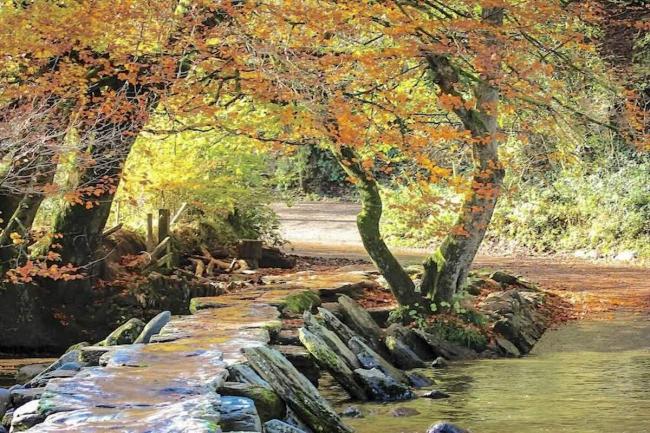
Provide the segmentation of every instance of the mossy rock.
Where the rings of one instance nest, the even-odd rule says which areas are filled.
[[[321,300],[318,294],[310,290],[306,290],[299,292],[293,293],[287,296],[284,300],[282,308],[283,313],[300,314],[313,308],[321,306]]]
[[[144,322],[134,317],[119,327],[108,336],[101,342],[96,345],[100,346],[112,346],[133,344],[134,342],[146,326]]]
[[[227,396],[233,396],[249,398],[254,402],[262,423],[275,419],[283,419],[286,415],[286,405],[276,392],[263,386],[234,382],[225,382],[218,390],[219,394]]]

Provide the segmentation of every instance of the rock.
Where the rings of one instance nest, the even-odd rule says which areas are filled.
[[[297,330],[293,329],[281,329],[275,336],[274,341],[276,344],[287,345],[299,345],[300,343]]]
[[[49,381],[53,379],[74,377],[77,374],[78,370],[70,370],[58,369],[41,375],[33,380],[30,384],[30,388],[35,389],[46,386]]]
[[[268,382],[263,379],[246,363],[238,363],[226,366],[229,374],[228,381],[233,382],[238,382],[242,383],[255,385],[270,389],[272,389]]]
[[[77,371],[81,370],[81,365],[77,362],[68,362],[60,366],[57,370]]]
[[[317,361],[320,366],[330,372],[335,379],[348,393],[352,398],[364,401],[367,397],[365,391],[356,381],[354,373],[344,358],[335,353],[323,339],[304,328],[300,328],[299,333],[301,342]]]
[[[515,289],[491,293],[479,304],[479,308],[494,321],[494,331],[516,346],[521,354],[527,354],[541,337],[549,324],[549,318],[542,313],[540,308],[543,304],[546,295],[541,292],[522,291]]]
[[[332,331],[337,334],[342,341],[347,344],[350,339],[356,336],[353,330],[344,323],[330,311],[326,309],[322,308],[318,308],[318,312],[326,327]]]
[[[90,346],[91,344],[87,342],[81,342],[71,346],[66,350],[66,354],[70,352],[77,351],[84,347]]]
[[[259,267],[264,268],[271,268],[290,269],[295,267],[297,260],[295,256],[289,256],[283,252],[279,248],[271,247],[263,247],[261,257],[259,261]]]
[[[114,350],[110,347],[106,346],[86,346],[81,349],[79,355],[79,361],[89,366],[99,366],[100,358],[105,354]]]
[[[413,387],[418,388],[426,387],[430,386],[434,384],[433,380],[432,380],[417,373],[407,373],[409,380],[410,383]]]
[[[369,314],[375,323],[381,328],[387,327],[388,325],[391,312],[394,310],[394,307],[387,307],[383,306],[381,307],[377,307],[369,308],[366,310]]]
[[[496,271],[490,275],[490,279],[491,279],[496,282],[508,285],[513,285],[518,283],[518,277],[507,273],[502,271]]]
[[[431,367],[435,369],[445,368],[448,367],[449,363],[448,362],[445,358],[441,357],[438,357],[431,363]]]
[[[36,388],[16,389],[11,392],[11,402],[13,407],[17,408],[31,401],[40,399],[45,389],[44,387],[40,388]]]
[[[8,433],[8,432],[5,428],[4,426],[0,426],[0,433]]]
[[[262,428],[260,419],[254,403],[251,399],[242,397],[222,396],[221,400],[220,411],[221,416],[219,422],[220,426],[224,432],[261,432]]]
[[[288,346],[273,346],[271,347],[280,352],[283,356],[315,386],[318,386],[321,373],[321,370],[315,359],[305,347],[301,346]]]
[[[402,341],[418,358],[424,361],[435,359],[434,353],[428,344],[412,329],[399,324],[391,324],[386,331],[386,335]]]
[[[149,343],[152,337],[160,332],[163,327],[170,321],[171,317],[171,311],[163,311],[156,316],[147,323],[142,331],[139,336],[135,339],[134,344],[145,344]]]
[[[298,428],[286,423],[279,420],[272,420],[265,423],[264,426],[264,433],[305,433],[304,431]]]
[[[303,421],[315,432],[340,433],[352,433],[351,429],[343,423],[339,417],[326,400],[321,397],[317,389],[287,360],[279,352],[268,347],[261,346],[252,348],[245,348],[244,353],[251,366],[262,378],[266,380],[296,414]]]
[[[591,250],[579,249],[574,252],[574,257],[585,260],[597,260],[601,256],[599,252],[596,250]]]
[[[10,428],[13,417],[13,415],[15,411],[14,409],[7,409],[7,410],[4,415],[3,415],[1,424],[5,429],[9,429]]]
[[[414,332],[427,343],[436,357],[442,357],[449,360],[475,359],[477,356],[476,352],[470,349],[450,342],[443,339],[436,335],[418,329]]]
[[[50,365],[42,372],[37,376],[30,381],[27,385],[28,387],[32,387],[32,384],[38,382],[41,376],[53,371],[61,368],[65,364],[74,362],[78,364],[80,357],[81,351],[76,349],[67,352],[63,355],[56,361]]]
[[[234,382],[226,382],[216,391],[223,396],[235,396],[248,398],[254,402],[259,416],[262,423],[278,418],[280,419],[286,417],[286,407],[284,403],[277,393],[263,386]]]
[[[306,328],[315,335],[322,339],[332,351],[346,362],[351,369],[359,368],[360,364],[355,355],[348,347],[338,336],[338,335],[324,326],[309,312],[305,312],[304,317],[304,323]]]
[[[406,384],[398,382],[393,378],[385,374],[377,368],[369,369],[357,369],[354,371],[358,381],[363,384],[367,394],[372,400],[379,401],[396,401],[410,399],[414,395]]]
[[[287,313],[294,314],[301,314],[306,311],[308,311],[321,305],[321,299],[316,292],[309,290],[304,290],[289,294],[286,298],[284,298],[282,305],[282,311],[285,315]]]
[[[20,368],[16,373],[15,378],[17,383],[25,384],[46,370],[51,364],[44,363],[34,364],[26,365]]]
[[[418,357],[418,355],[405,343],[399,338],[392,336],[387,336],[385,342],[392,359],[397,367],[404,369],[409,369],[422,368],[426,366],[425,361]]]
[[[496,334],[495,339],[496,344],[506,356],[513,357],[520,357],[521,353],[517,347],[503,336]]]
[[[426,433],[470,433],[470,432],[459,427],[453,424],[445,422],[441,422],[443,423],[438,423],[429,427]]]
[[[354,352],[362,366],[367,369],[377,368],[385,374],[393,378],[396,382],[406,384],[409,382],[408,376],[402,371],[396,368],[380,355],[356,337],[355,337],[350,340],[349,345],[350,349]]]
[[[3,419],[2,418],[11,404],[11,394],[9,390],[5,388],[0,388],[0,419]]]
[[[16,409],[11,420],[11,433],[25,431],[38,424],[44,421],[45,416],[40,413],[38,409],[39,401],[37,400],[33,400]]]
[[[382,351],[382,344],[383,332],[367,311],[362,308],[358,303],[346,295],[339,296],[339,303],[342,308],[342,313],[348,325],[360,335],[367,339],[372,348],[380,352]]]
[[[392,409],[390,413],[392,417],[408,417],[415,416],[421,414],[419,411],[413,408],[405,407],[399,407]]]
[[[343,417],[356,418],[363,418],[363,415],[358,407],[354,406],[350,406],[346,408],[339,414]]]
[[[630,250],[626,250],[618,253],[614,258],[614,260],[619,261],[633,261],[638,257],[638,253],[636,251]]]
[[[145,327],[145,323],[139,319],[133,318],[128,321],[116,329],[101,342],[96,344],[99,346],[112,346],[133,344]]]
[[[424,392],[418,395],[418,396],[422,398],[435,399],[443,399],[448,398],[451,396],[450,395],[444,392],[437,390],[433,390],[425,392]]]

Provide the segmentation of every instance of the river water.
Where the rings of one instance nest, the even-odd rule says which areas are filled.
[[[455,364],[443,370],[427,371],[427,375],[437,380],[434,388],[451,394],[451,398],[443,400],[416,399],[411,401],[386,404],[355,404],[366,417],[346,420],[359,433],[424,433],[429,425],[440,420],[452,421],[476,433],[650,433],[650,316],[625,314],[621,313],[607,320],[587,320],[572,322],[545,334],[529,357],[518,359],[484,360]],[[406,417],[397,417],[392,414],[398,408],[415,409],[419,414]],[[331,390],[329,397],[334,399],[339,411],[351,404],[341,400],[341,395]]]

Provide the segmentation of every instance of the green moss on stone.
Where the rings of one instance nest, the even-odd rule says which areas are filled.
[[[305,290],[305,291],[293,293],[286,297],[283,304],[283,312],[288,312],[296,314],[301,314],[305,311],[321,305],[321,300],[318,294],[309,290]]]

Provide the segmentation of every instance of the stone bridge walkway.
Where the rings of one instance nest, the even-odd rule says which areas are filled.
[[[280,327],[278,306],[293,294],[310,290],[319,294],[365,280],[362,273],[350,273],[336,278],[315,280],[310,274],[299,275],[292,281],[277,285],[260,286],[259,291],[208,298],[195,298],[192,303],[195,314],[175,317],[149,343],[101,348],[108,351],[100,357],[100,366],[84,368],[73,377],[50,380],[36,410],[36,415],[47,417],[45,421],[29,429],[29,433],[87,433],[115,431],[133,433],[205,433],[219,432],[220,398],[216,391],[228,378],[227,365],[244,361],[243,349],[267,344],[269,340],[269,329]]]

